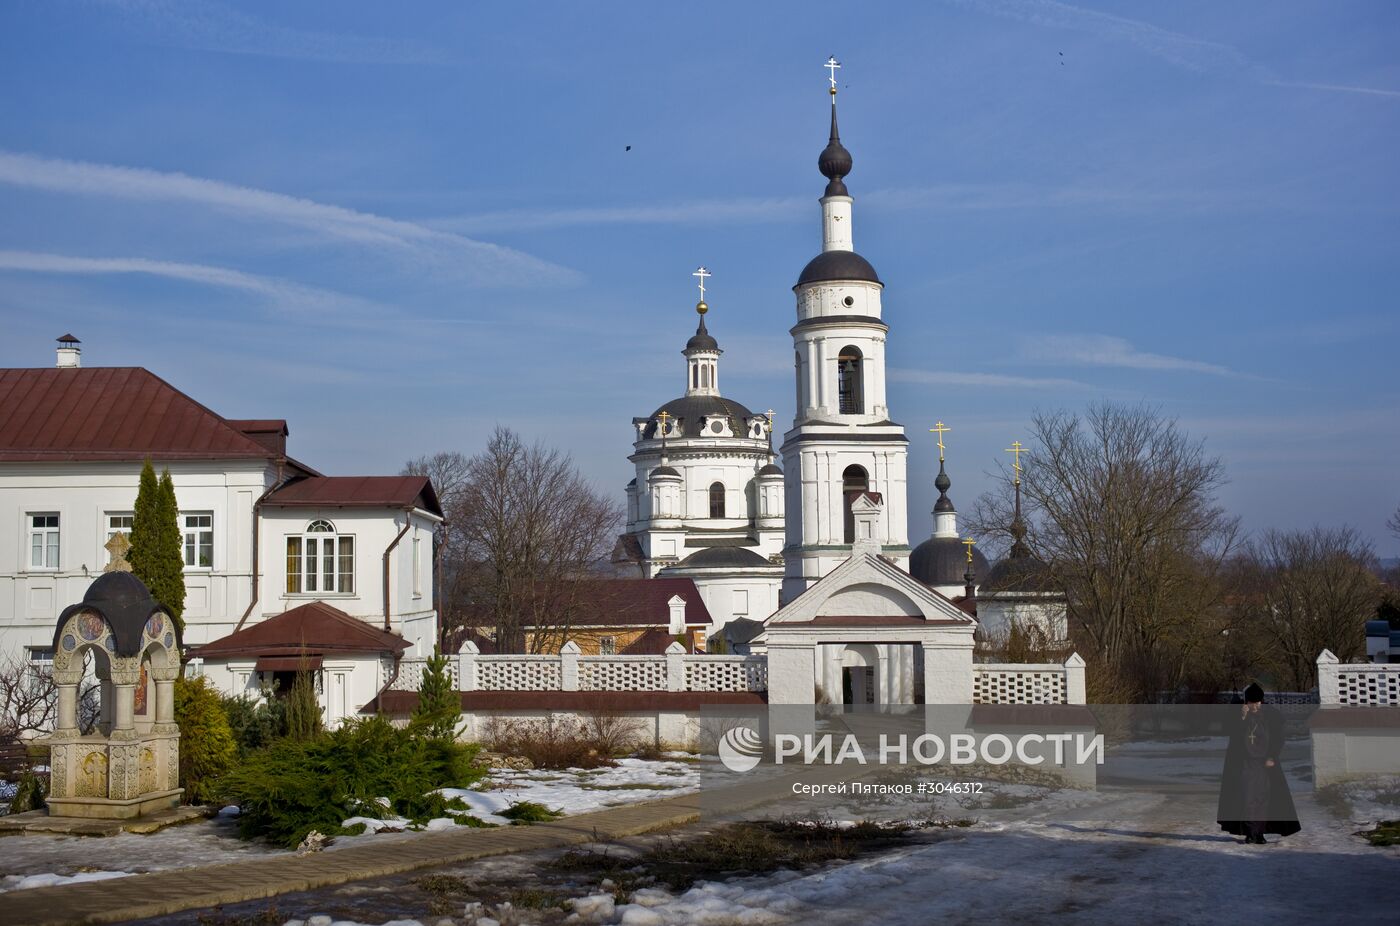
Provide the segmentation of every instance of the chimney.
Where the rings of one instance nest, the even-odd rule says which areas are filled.
[[[80,341],[69,332],[57,339],[58,344],[56,367],[61,368],[79,368],[81,364],[81,358]]]

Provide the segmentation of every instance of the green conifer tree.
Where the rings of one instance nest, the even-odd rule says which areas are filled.
[[[318,697],[315,689],[314,670],[304,667],[297,671],[286,701],[286,712],[287,734],[292,740],[309,740],[319,735],[324,729],[322,715]]]
[[[134,520],[129,536],[130,547],[126,557],[134,575],[150,588],[159,549],[158,534],[160,487],[151,459],[146,458],[140,477],[138,492],[134,506]]]
[[[218,779],[236,765],[238,754],[237,744],[219,694],[203,677],[192,679],[178,678],[175,685],[175,719],[180,728],[179,757],[181,783],[185,790],[183,798],[186,803],[201,804],[212,802],[218,798]]]
[[[183,541],[173,483],[167,469],[158,481],[149,457],[143,467],[134,509],[134,518],[130,538],[131,548],[127,556],[133,574],[145,584],[155,600],[162,604],[183,631],[184,624],[182,616],[185,599]]]
[[[442,655],[439,648],[435,646],[433,655],[426,662],[419,690],[419,703],[413,714],[412,725],[429,736],[445,739],[455,739],[457,725],[461,712],[461,702],[448,670],[449,657]]]

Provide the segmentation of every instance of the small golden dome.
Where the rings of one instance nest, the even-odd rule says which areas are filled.
[[[696,305],[696,311],[701,315],[708,313],[708,305],[703,301],[699,301]]]

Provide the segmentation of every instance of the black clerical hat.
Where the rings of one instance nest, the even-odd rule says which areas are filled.
[[[1251,683],[1244,691],[1245,703],[1257,703],[1264,701],[1264,690],[1256,683]]]

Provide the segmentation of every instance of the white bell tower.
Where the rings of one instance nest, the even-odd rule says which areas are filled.
[[[781,448],[787,480],[784,602],[791,600],[850,556],[857,537],[853,506],[861,497],[881,507],[880,517],[873,519],[881,536],[861,539],[878,542],[883,554],[907,570],[909,557],[906,491],[907,440],[902,426],[891,421],[886,399],[885,346],[888,327],[882,320],[882,284],[871,264],[853,250],[852,199],[843,180],[852,168],[852,157],[840,142],[837,124],[835,70],[841,66],[832,58],[825,64],[831,71],[831,123],[829,143],[819,156],[819,169],[828,181],[821,203],[823,224],[822,252],[805,267],[796,283],[797,323],[791,330],[795,346],[796,416]]]

